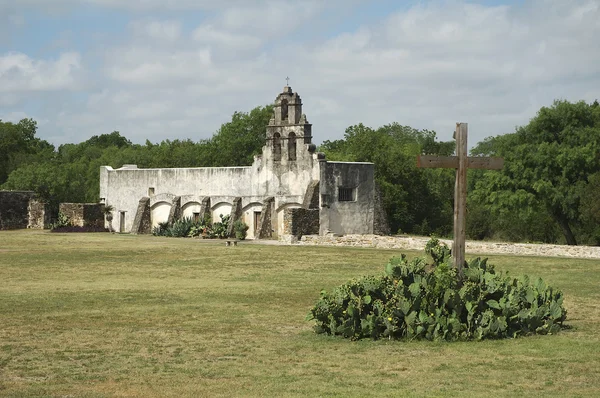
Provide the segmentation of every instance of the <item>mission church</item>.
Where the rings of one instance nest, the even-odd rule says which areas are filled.
[[[114,223],[118,232],[149,233],[161,222],[172,222],[183,217],[190,217],[197,220],[211,217],[213,221],[219,221],[221,215],[231,215],[230,224],[239,219],[249,226],[248,238],[255,239],[276,238],[291,239],[310,234],[386,234],[387,224],[374,179],[374,164],[363,162],[334,162],[326,160],[324,154],[316,151],[316,145],[312,143],[312,126],[302,112],[302,100],[287,84],[274,102],[274,114],[266,128],[265,144],[260,155],[255,156],[252,166],[237,167],[160,168],[142,169],[134,165],[125,165],[118,169],[102,165],[100,172],[100,195],[105,204],[114,207]]]

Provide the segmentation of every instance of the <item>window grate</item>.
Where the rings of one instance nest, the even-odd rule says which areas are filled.
[[[338,190],[338,201],[342,202],[343,201],[354,201],[354,188],[339,187]]]

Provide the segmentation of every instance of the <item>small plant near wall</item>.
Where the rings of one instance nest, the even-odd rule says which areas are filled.
[[[71,221],[67,215],[59,211],[57,219],[54,223],[53,222],[50,229],[53,230],[72,226],[72,222]]]
[[[464,280],[459,281],[455,270],[451,265],[450,249],[434,239],[428,243],[427,250],[433,260],[430,264],[423,258],[418,257],[409,261],[405,255],[392,258],[385,267],[385,275],[364,277],[352,280],[328,292],[321,292],[321,297],[306,318],[315,320],[315,332],[341,336],[354,340],[365,338],[379,339],[474,340],[501,338],[512,338],[535,334],[553,334],[560,331],[566,318],[562,292],[549,286],[541,279],[531,279],[526,276],[516,278],[496,272],[493,266],[487,263],[487,259],[476,258],[464,266]]]
[[[113,216],[112,212],[114,211],[114,206],[110,205],[105,205],[103,209],[103,214],[104,212],[105,219],[108,223],[108,228],[110,233],[114,233],[112,226]]]
[[[210,221],[210,217],[205,218],[204,220],[194,221],[192,217],[185,217],[172,223],[164,222],[160,223],[152,229],[152,233],[154,236],[177,237],[200,237],[211,239],[220,238],[222,239],[227,238],[227,230],[228,230],[230,215],[220,215],[221,222],[211,223]]]
[[[83,226],[74,226],[68,216],[61,212],[60,211],[57,220],[51,225],[50,230],[52,232],[108,232],[108,229],[100,226],[89,226],[91,225]]]
[[[229,227],[230,217],[229,215],[224,215],[220,215],[221,222],[212,223],[212,227],[208,235],[209,238],[217,238],[224,239],[228,237],[227,232]]]
[[[238,221],[235,221],[234,226],[235,238],[241,240],[245,240],[249,226],[240,220],[236,220]]]

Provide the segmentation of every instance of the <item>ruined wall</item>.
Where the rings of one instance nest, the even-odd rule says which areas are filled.
[[[31,199],[29,203],[28,209],[29,217],[27,228],[36,229],[42,229],[47,228],[51,225],[52,220],[57,214],[56,209],[52,210],[49,205],[36,199]]]
[[[104,204],[92,203],[61,203],[59,206],[59,212],[67,216],[73,226],[89,226],[101,228],[104,228],[104,214],[103,212]]]
[[[298,239],[305,235],[319,234],[319,209],[290,208],[292,209],[283,209],[283,235],[291,235]]]
[[[29,224],[29,203],[35,196],[34,192],[28,191],[0,191],[0,230],[23,229],[27,228]]]

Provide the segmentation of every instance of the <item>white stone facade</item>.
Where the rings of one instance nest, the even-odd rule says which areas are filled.
[[[150,198],[151,225],[155,226],[160,222],[167,221],[175,197],[180,197],[181,217],[192,217],[200,212],[203,198],[210,197],[210,211],[214,221],[219,221],[219,215],[230,214],[234,199],[239,196],[242,202],[242,220],[249,226],[248,238],[255,238],[266,199],[274,198],[270,219],[273,238],[284,235],[283,214],[284,210],[311,206],[319,211],[319,233],[356,234],[374,234],[374,202],[375,198],[374,167],[372,163],[327,162],[324,155],[316,152],[316,147],[312,142],[312,128],[302,111],[301,98],[287,86],[275,101],[274,115],[266,129],[266,141],[261,155],[256,156],[252,165],[245,167],[224,167],[141,169],[133,165],[126,165],[119,169],[102,166],[100,172],[100,195],[107,205],[112,205],[115,210],[113,224],[119,232],[130,232],[132,227],[140,199],[146,197]],[[310,193],[308,187],[318,181],[318,203],[304,197]]]

